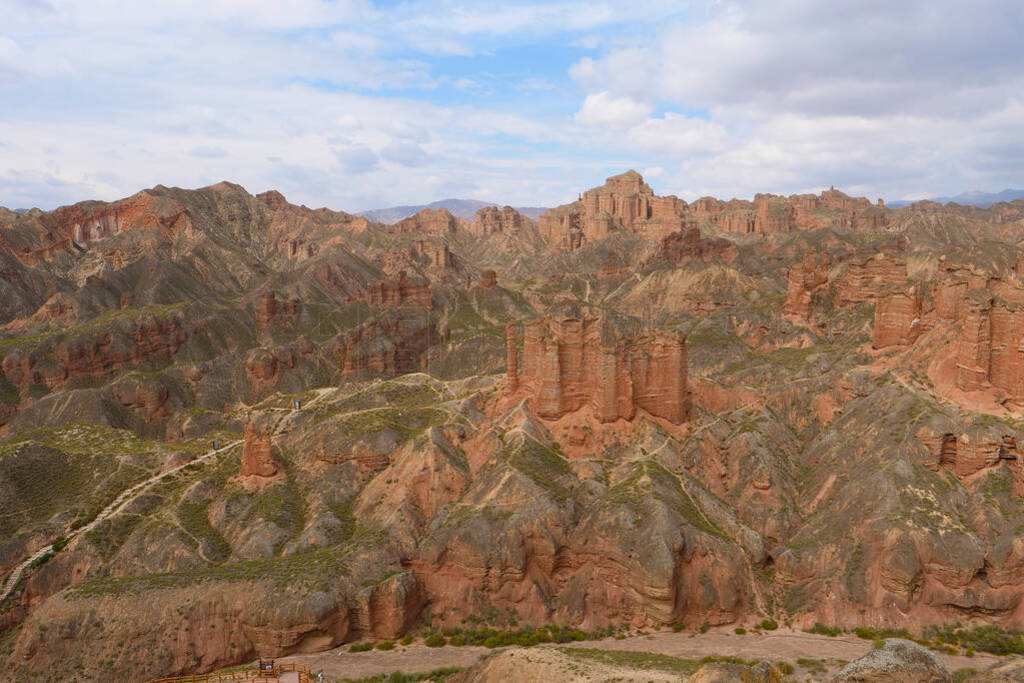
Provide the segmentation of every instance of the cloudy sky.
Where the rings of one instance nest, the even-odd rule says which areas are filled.
[[[254,192],[276,187],[294,202],[354,211],[454,196],[523,205],[556,205],[630,167],[641,171],[658,194],[749,198],[758,191],[790,194],[834,185],[851,193],[898,200],[1024,186],[1024,4],[1016,0],[795,0],[670,2],[651,0],[480,1],[260,0],[0,0],[0,206],[48,208],[88,198],[115,199],[157,184],[198,187],[228,178]]]

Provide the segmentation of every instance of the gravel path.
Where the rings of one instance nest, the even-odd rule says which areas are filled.
[[[567,644],[557,646],[650,652],[690,659],[698,659],[705,656],[733,656],[751,660],[764,660],[797,664],[797,659],[823,660],[828,676],[838,671],[842,662],[852,661],[871,650],[871,642],[851,636],[831,637],[781,629],[773,633],[736,635],[728,631],[713,631],[702,634],[664,631],[642,636],[631,636],[622,640],[608,639]],[[406,673],[424,673],[437,668],[472,666],[483,654],[494,651],[481,647],[455,647],[429,648],[418,641],[407,647],[398,645],[391,651],[348,652],[349,644],[322,653],[284,657],[281,661],[297,661],[309,665],[314,672],[321,668],[330,679],[358,678],[400,671]],[[1000,659],[994,656],[980,653],[971,658],[939,654],[941,660],[951,672],[968,666],[982,671]],[[796,676],[803,681],[806,673],[797,667]]]

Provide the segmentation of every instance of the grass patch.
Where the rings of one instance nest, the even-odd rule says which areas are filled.
[[[465,669],[457,667],[445,667],[436,669],[423,673],[415,673],[409,674],[397,671],[391,673],[355,679],[345,678],[341,680],[345,683],[419,683],[427,680],[433,683],[440,683],[446,680],[451,676]]]
[[[605,650],[586,648],[559,648],[560,652],[573,659],[580,661],[650,671],[659,671],[679,675],[691,675],[699,669],[703,662],[699,660],[685,659],[662,654],[628,651]]]
[[[841,629],[837,627],[829,627],[817,621],[812,628],[803,628],[804,632],[835,637],[841,633]]]
[[[227,564],[190,571],[139,576],[93,579],[71,586],[64,595],[70,600],[104,596],[137,594],[148,591],[180,588],[202,583],[222,582],[235,583],[266,581],[295,590],[311,590],[332,585],[338,578],[338,574],[348,574],[345,549],[336,547],[311,553],[285,557],[271,558]]]

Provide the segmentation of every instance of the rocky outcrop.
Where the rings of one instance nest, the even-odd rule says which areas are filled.
[[[923,426],[916,433],[917,438],[927,448],[930,458],[922,464],[932,470],[946,469],[962,480],[981,472],[1003,466],[1009,474],[1014,495],[1024,495],[1024,458],[1017,444],[1016,437],[1004,427],[997,426],[969,425],[965,427],[932,424]]]
[[[429,320],[422,314],[423,310],[395,309],[347,332],[333,343],[332,353],[343,375],[365,372],[391,377],[404,373],[417,372],[425,369],[426,352],[431,345],[441,343],[435,320]]]
[[[264,423],[258,425],[250,421],[246,425],[244,433],[244,440],[239,475],[243,477],[254,476],[266,478],[274,477],[281,470],[272,458],[272,430],[269,424]]]
[[[74,378],[112,376],[125,370],[169,362],[185,343],[189,335],[184,321],[178,316],[164,317],[145,315],[134,318],[125,318],[112,323],[108,330],[98,335],[85,335],[75,338],[61,338],[47,344],[41,353],[17,350],[6,355],[0,364],[7,379],[20,388],[33,384],[43,385],[52,390],[62,387]]]
[[[492,290],[497,287],[497,276],[495,270],[488,269],[481,272],[480,280],[477,286],[478,290],[487,291]]]
[[[841,271],[835,281],[837,292],[837,304],[843,306],[876,301],[882,292],[893,286],[901,285],[907,281],[908,274],[906,260],[901,256],[884,253],[873,253],[869,255],[856,255],[841,265]]]
[[[554,419],[588,405],[602,422],[633,418],[638,408],[676,424],[685,421],[689,407],[685,338],[676,333],[646,330],[631,322],[612,319],[608,315],[597,317],[542,318],[524,323],[522,370],[519,376],[509,376],[509,384],[525,387],[531,397],[535,412],[542,417]]]
[[[444,235],[454,233],[460,225],[466,222],[453,216],[446,208],[436,209],[424,208],[415,214],[383,229],[388,232],[395,233],[421,233],[437,235]]]
[[[810,322],[812,294],[828,282],[829,259],[827,253],[807,253],[800,262],[790,268],[787,277],[787,294],[783,309],[783,314],[805,324]]]
[[[299,301],[295,299],[283,302],[278,301],[275,292],[262,293],[257,300],[253,314],[254,320],[258,329],[262,330],[280,317],[293,318],[297,315],[300,305]]]
[[[436,239],[420,239],[413,242],[411,250],[413,257],[424,262],[428,268],[450,269],[455,266],[455,259],[446,242]]]
[[[735,244],[725,238],[703,238],[698,228],[691,228],[687,230],[675,232],[663,238],[656,253],[650,262],[663,261],[679,265],[691,259],[697,259],[707,262],[717,261],[728,264],[733,262],[737,255]]]
[[[623,276],[626,271],[620,264],[617,254],[613,251],[609,251],[605,261],[596,273],[597,278],[601,280],[615,279]]]
[[[530,223],[530,219],[524,216],[510,206],[505,206],[500,209],[495,206],[488,206],[477,211],[469,229],[475,236],[482,237],[499,233],[517,233]]]
[[[888,225],[889,214],[880,199],[876,206],[865,198],[852,198],[831,187],[819,196],[809,194],[784,197],[768,194],[756,194],[753,202],[735,199],[724,201],[709,197],[702,198],[689,205],[689,216],[694,223],[709,222],[728,232],[771,234],[832,227],[865,230],[878,230]]]
[[[430,308],[432,304],[431,284],[428,280],[414,276],[410,278],[405,271],[400,271],[396,278],[385,279],[371,284],[367,287],[364,297],[367,303],[372,306],[399,306],[411,303],[418,304]]]
[[[682,227],[685,202],[673,196],[657,197],[637,172],[631,170],[620,175],[607,178],[605,185],[584,192],[576,202],[549,210],[540,216],[539,227],[541,234],[561,250],[572,250],[589,241],[603,238],[615,230],[628,230],[652,239],[659,239]]]
[[[1020,306],[996,299],[986,290],[972,290],[964,300],[963,320],[957,343],[957,386],[964,391],[976,391],[996,386],[1006,392],[1011,399],[1017,402],[1024,400],[1024,357],[1019,351],[1024,337],[1024,310]]]
[[[873,330],[873,347],[878,349],[894,346],[908,346],[914,343],[922,331],[922,304],[919,290],[914,286],[880,295],[875,308]]]
[[[866,654],[846,665],[832,680],[838,682],[891,681],[895,683],[938,683],[951,682],[952,678],[940,659],[928,649],[912,641],[898,638],[890,638],[885,640],[882,648],[869,650]]]

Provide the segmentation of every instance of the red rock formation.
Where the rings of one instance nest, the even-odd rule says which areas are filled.
[[[510,206],[506,206],[501,209],[495,206],[488,206],[477,211],[470,229],[473,234],[482,237],[498,233],[516,233],[529,223],[529,219]]]
[[[625,274],[625,269],[620,266],[618,258],[614,251],[609,251],[605,261],[601,268],[597,271],[596,275],[598,279],[615,279],[621,277]]]
[[[687,230],[675,232],[663,238],[657,252],[651,261],[665,261],[679,265],[690,259],[698,259],[706,262],[719,261],[725,263],[732,263],[738,254],[734,243],[724,238],[702,238],[700,228],[691,228]]]
[[[411,252],[414,257],[420,259],[425,260],[428,267],[432,267],[446,269],[454,268],[455,259],[447,244],[441,241],[423,239],[425,240],[416,240],[413,244]]]
[[[424,278],[414,277],[408,277],[405,271],[399,271],[397,278],[381,280],[368,286],[364,296],[367,303],[373,306],[391,305],[396,306],[411,303],[416,303],[430,308],[432,299],[430,282]]]
[[[123,319],[112,325],[110,330],[102,334],[61,340],[54,345],[48,357],[42,357],[17,351],[8,354],[0,364],[7,378],[20,388],[35,383],[54,389],[64,386],[72,378],[90,376],[99,377],[117,374],[127,369],[169,361],[189,338],[183,322],[179,317],[162,318],[146,314],[135,319]]]
[[[1019,305],[995,298],[985,290],[972,290],[965,299],[965,310],[957,348],[957,386],[964,391],[982,390],[990,386],[1002,389],[1017,403],[1024,401],[1024,355],[1021,351],[1021,346],[1024,341],[1024,309]]]
[[[634,329],[627,325],[616,325],[608,317],[538,319],[524,324],[523,366],[521,378],[509,373],[509,382],[521,382],[531,394],[534,409],[540,417],[556,418],[586,406],[592,407],[600,421],[607,422],[622,418],[631,419],[638,408],[677,424],[685,420],[688,409],[687,369],[685,339],[677,333]]]
[[[873,342],[874,348],[883,348],[891,346],[906,346],[914,343],[922,330],[921,317],[921,295],[915,286],[908,289],[893,291],[879,297],[874,311]]]
[[[348,332],[334,345],[333,353],[344,376],[362,371],[367,371],[390,377],[424,370],[425,355],[430,346],[441,342],[434,320],[428,320],[418,315],[408,316],[396,311],[395,315],[381,316]]]
[[[497,285],[496,271],[490,269],[482,271],[478,288],[485,291],[494,289]]]
[[[271,478],[279,474],[280,469],[272,457],[272,435],[270,427],[265,424],[257,426],[251,422],[246,424],[244,435],[244,442],[239,473],[239,477],[252,477]]]
[[[386,226],[383,230],[393,233],[422,233],[442,235],[455,232],[462,221],[454,216],[446,209],[436,209],[424,208],[415,214],[390,226]]]
[[[254,320],[258,329],[263,329],[280,316],[287,316],[292,317],[296,315],[298,310],[299,304],[298,300],[291,300],[284,303],[279,302],[273,292],[265,293],[260,295],[253,313]]]
[[[917,437],[927,449],[932,458],[923,464],[934,472],[941,468],[948,470],[962,480],[986,469],[1004,466],[1009,470],[1014,495],[1024,495],[1024,459],[1013,435],[1001,435],[992,429],[969,428],[965,431],[938,433],[926,426],[917,431]]]
[[[605,237],[613,230],[631,230],[652,239],[659,239],[682,227],[685,202],[673,196],[657,197],[639,174],[632,170],[607,179],[605,185],[586,191],[577,202],[550,210],[539,216],[540,233],[562,250],[576,249],[587,241]]]
[[[807,253],[801,261],[793,266],[789,271],[787,279],[787,294],[782,313],[806,324],[810,321],[812,293],[828,282],[829,259],[827,253]]]
[[[508,389],[512,392],[518,390],[518,370],[519,366],[518,355],[518,327],[509,323],[506,327],[506,373]]]
[[[689,205],[673,196],[658,197],[634,170],[608,178],[604,186],[584,192],[577,202],[556,208],[542,214],[539,221],[540,233],[562,250],[575,249],[588,241],[602,238],[614,230],[630,230],[651,239],[660,239],[685,227],[708,221],[729,232],[769,234],[799,230],[811,230],[827,226],[869,230],[876,230],[888,225],[889,213],[881,204],[876,206],[865,198],[852,198],[832,188],[818,196],[808,195],[779,196],[758,193],[753,202],[734,199],[726,202],[706,196]]]
[[[838,297],[837,304],[842,306],[877,300],[878,296],[889,287],[903,284],[907,279],[907,266],[904,258],[883,253],[875,253],[870,255],[852,258],[845,264],[845,268],[836,281]]]

